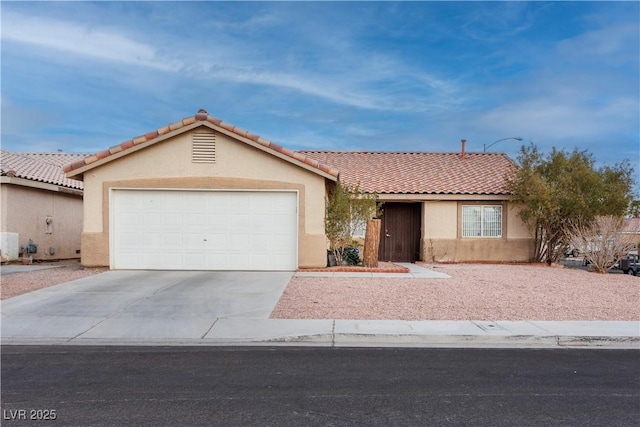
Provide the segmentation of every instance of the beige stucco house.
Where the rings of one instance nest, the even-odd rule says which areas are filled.
[[[83,158],[87,155],[63,153],[16,153],[2,149],[0,157],[1,172],[0,177],[0,254],[3,262],[16,260],[22,257],[33,260],[48,260],[71,259],[80,257],[83,210],[82,205],[83,182],[66,178],[62,170],[62,165]],[[25,251],[24,247],[30,247],[32,251]]]
[[[625,218],[623,227],[622,234],[627,235],[631,237],[635,243],[634,249],[637,255],[640,245],[640,218]]]
[[[68,177],[84,180],[84,230],[82,234],[82,264],[89,266],[106,265],[114,269],[285,270],[326,265],[326,244],[323,221],[327,185],[337,179],[338,171],[212,117],[201,110],[197,115],[172,124],[69,165],[65,168]]]
[[[257,270],[293,270],[299,268],[324,267],[327,262],[327,242],[324,232],[324,213],[328,192],[339,178],[346,182],[361,181],[362,188],[377,192],[385,203],[383,232],[390,236],[381,255],[382,260],[411,261],[421,259],[441,261],[488,260],[499,261],[524,261],[530,257],[530,237],[508,204],[508,195],[500,186],[512,163],[505,155],[421,154],[428,163],[402,164],[412,160],[397,153],[378,153],[382,160],[373,162],[371,153],[294,152],[213,117],[201,109],[197,114],[65,166],[67,177],[84,181],[84,229],[82,235],[82,264],[89,266],[109,266],[114,269]],[[441,175],[452,168],[459,172],[448,180],[440,180],[434,188],[430,177]],[[403,178],[391,176],[403,170],[411,170],[412,180],[402,189]],[[396,162],[396,170],[382,167],[391,161]],[[384,182],[393,182],[393,187],[385,188]]]

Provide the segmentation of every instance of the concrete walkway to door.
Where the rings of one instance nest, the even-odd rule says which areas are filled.
[[[127,271],[111,271],[36,291],[2,301],[2,339],[25,342],[75,342],[87,344],[100,340],[162,341],[203,339],[211,334],[215,335],[214,326],[224,319],[242,319],[259,322],[266,322],[294,272],[237,272]]]

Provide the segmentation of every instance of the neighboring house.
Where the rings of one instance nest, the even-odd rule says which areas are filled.
[[[637,253],[640,246],[640,218],[624,218],[624,225],[623,229],[622,234],[626,235],[630,235],[634,238],[635,242],[635,247],[634,249]]]
[[[0,206],[1,210],[0,229],[0,248],[2,261],[13,261],[21,256],[30,257],[34,260],[52,260],[80,258],[80,237],[82,230],[82,205],[83,185],[81,181],[67,178],[62,171],[62,165],[84,158],[87,154],[51,153],[15,153],[2,149],[0,157]],[[23,250],[31,244],[31,252]]]
[[[506,156],[498,154],[353,153],[294,152],[213,117],[201,109],[197,114],[65,166],[66,177],[84,180],[84,230],[82,234],[82,263],[87,266],[109,266],[113,269],[278,270],[325,266],[327,261],[327,241],[324,232],[324,213],[329,190],[341,176],[346,182],[360,182],[362,188],[377,192],[385,203],[383,221],[390,240],[384,244],[383,260],[414,261],[418,259],[520,261],[528,260],[532,251],[531,238],[507,201],[508,195],[501,187],[504,175],[514,165]],[[410,180],[397,174],[411,171]],[[382,167],[395,161],[395,168]]]

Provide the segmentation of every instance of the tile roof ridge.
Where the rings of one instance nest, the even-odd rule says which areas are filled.
[[[178,121],[136,137],[84,158],[66,165],[62,168],[64,173],[68,173],[120,152],[126,151],[140,144],[151,141],[161,136],[199,122],[207,122],[239,136],[248,139],[269,149],[334,177],[339,176],[339,171],[332,167],[302,154],[283,147],[258,135],[252,134],[248,131],[226,122],[211,115],[204,109],[199,109],[195,116],[190,116]]]
[[[70,156],[85,155],[89,155],[92,153],[72,152],[37,152],[33,151],[35,152],[15,152],[16,154],[20,154],[28,156],[53,156],[57,157]]]
[[[17,153],[27,155],[62,155],[70,155],[87,154],[85,153],[78,152],[58,151],[18,151],[20,152],[15,152]]]
[[[351,154],[381,154],[424,155],[442,155],[453,156],[451,155],[459,156],[461,152],[450,152],[428,151],[419,151],[415,150],[409,151],[395,151],[373,150],[296,150],[297,152],[304,153],[322,153]],[[465,155],[498,155],[507,156],[505,153],[497,152],[486,153],[482,152],[466,152]]]
[[[58,167],[57,165],[45,161],[31,156],[26,153],[10,151],[5,149],[2,149],[3,154],[5,154],[20,158],[32,162],[40,163],[53,166]]]

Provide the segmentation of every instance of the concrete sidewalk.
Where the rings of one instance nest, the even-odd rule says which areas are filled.
[[[348,347],[360,346],[377,347],[527,347],[532,348],[569,347],[618,348],[640,349],[640,322],[634,321],[407,321],[385,320],[307,319],[302,320],[270,319],[270,315],[293,273],[207,272],[140,272],[112,271],[40,290],[2,301],[2,345],[45,344],[93,345],[192,345],[197,346],[252,345],[294,345]],[[405,279],[442,277],[440,273],[409,264],[410,273],[400,273]],[[379,277],[388,277],[381,273],[343,273]]]
[[[2,345],[64,344],[75,345],[173,345],[213,346],[238,345],[254,346],[291,345],[334,347],[493,347],[533,348],[578,347],[640,349],[639,322],[609,321],[440,321],[344,320],[312,319],[298,320],[243,318],[219,318],[211,320],[177,319],[156,319],[151,322],[137,322],[126,318],[106,326],[103,319],[86,317],[46,319],[48,330],[56,333],[43,333],[41,322],[36,319],[3,330]]]

